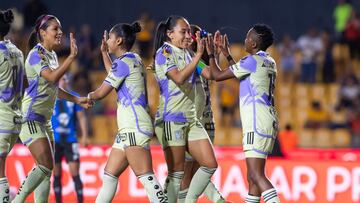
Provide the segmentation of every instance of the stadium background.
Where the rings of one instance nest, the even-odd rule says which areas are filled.
[[[211,32],[218,29],[229,35],[233,56],[237,60],[245,55],[242,45],[246,33],[249,27],[258,22],[266,23],[272,26],[276,35],[276,43],[269,50],[277,62],[279,75],[276,87],[276,103],[280,119],[280,129],[286,139],[281,139],[273,158],[268,163],[268,175],[275,185],[283,202],[360,202],[360,169],[358,165],[360,157],[359,128],[359,97],[353,100],[354,105],[350,107],[341,105],[343,97],[342,91],[346,91],[347,79],[355,76],[359,82],[360,68],[359,54],[351,48],[351,44],[335,33],[333,13],[338,4],[337,0],[314,1],[308,0],[298,1],[280,0],[274,1],[258,0],[192,1],[186,0],[180,1],[147,0],[119,1],[114,0],[100,1],[91,0],[85,1],[47,1],[1,0],[0,9],[16,8],[18,13],[15,20],[14,27],[9,36],[22,50],[26,51],[26,40],[32,24],[29,20],[44,12],[56,15],[61,21],[65,35],[71,30],[75,32],[79,48],[78,61],[72,64],[71,72],[76,79],[72,87],[82,95],[100,85],[105,77],[99,52],[99,42],[104,29],[109,30],[115,23],[136,21],[145,11],[152,17],[144,24],[149,30],[141,35],[135,50],[142,53],[145,65],[151,61],[151,41],[154,27],[161,20],[172,14],[184,15],[190,23],[197,24]],[[246,194],[246,172],[241,149],[241,125],[237,106],[238,84],[235,80],[211,84],[212,101],[216,124],[216,138],[215,143],[220,166],[214,178],[214,181],[229,201],[242,202]],[[84,183],[85,200],[92,203],[101,185],[101,175],[109,148],[116,133],[116,95],[113,94],[87,112],[91,134],[90,146],[81,148],[82,161],[81,172]],[[288,34],[296,45],[299,38],[307,33],[310,28],[314,28],[319,34],[323,47],[316,56],[316,82],[312,83],[303,82],[299,79],[303,54],[300,48],[293,49],[294,65],[290,72],[285,74],[282,64],[285,55],[281,52],[282,38]],[[14,148],[7,161],[7,172],[14,192],[33,164],[26,148],[19,144]],[[129,170],[120,179],[120,187],[114,202],[146,202],[146,194]],[[162,181],[166,174],[166,166],[160,149],[154,140],[153,154],[156,172]],[[154,114],[157,101],[158,90],[152,77],[148,76],[151,109]],[[75,197],[69,176],[64,176],[64,200],[74,203]],[[60,59],[67,51],[66,36],[64,37],[64,46],[59,51]],[[360,10],[360,1],[351,1],[354,12]],[[292,124],[293,132],[284,131],[285,124]],[[358,81],[351,89],[359,92],[360,85]],[[321,108],[313,108],[314,100],[321,104]],[[330,56],[333,64],[326,63]],[[335,74],[326,80],[331,71]],[[356,33],[360,35],[358,24]],[[201,202],[207,202],[203,197]],[[230,113],[224,109],[231,109]],[[221,63],[226,64],[222,58]]]

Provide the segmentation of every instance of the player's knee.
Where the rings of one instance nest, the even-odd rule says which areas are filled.
[[[52,171],[54,167],[54,162],[51,156],[42,156],[38,161],[37,159],[38,164],[42,165],[43,166]]]
[[[247,178],[250,184],[253,184],[258,185],[259,182],[264,178],[263,174],[258,173],[254,171],[248,171],[248,173]]]

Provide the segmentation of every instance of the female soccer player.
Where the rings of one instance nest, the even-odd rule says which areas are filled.
[[[266,52],[267,48],[273,44],[273,31],[269,26],[262,24],[255,24],[248,32],[245,41],[245,48],[249,55],[243,58],[235,65],[230,54],[226,35],[222,37],[219,32],[215,33],[215,43],[230,62],[229,68],[222,71],[219,68],[215,59],[210,57],[210,64],[212,75],[216,81],[220,81],[237,77],[240,81],[240,111],[243,128],[243,148],[245,153],[249,186],[249,192],[245,202],[251,203],[260,202],[260,194],[266,203],[280,202],[275,189],[267,178],[264,172],[267,155],[272,151],[275,139],[276,139],[278,122],[276,110],[274,106],[274,98],[275,80],[277,72],[275,60]],[[212,37],[206,39],[206,45],[209,55],[214,54],[214,43]]]
[[[24,202],[27,196],[36,188],[35,193],[35,198],[36,202],[47,202],[50,188],[50,178],[54,163],[53,158],[54,138],[51,123],[51,117],[53,112],[55,101],[57,97],[79,104],[86,108],[89,107],[88,99],[76,97],[57,87],[57,83],[68,69],[70,64],[74,59],[77,53],[77,46],[72,34],[70,33],[71,44],[70,45],[70,53],[66,60],[59,66],[56,54],[54,50],[56,46],[60,45],[62,33],[60,21],[54,15],[42,15],[37,20],[33,31],[29,39],[29,48],[33,47],[28,54],[25,64],[25,69],[29,87],[25,89],[25,93],[22,104],[23,123],[21,127],[20,136],[21,141],[28,147],[36,163],[35,168],[30,172],[20,188],[18,193],[13,201],[15,203]]]
[[[213,116],[213,112],[211,108],[210,93],[210,88],[208,80],[213,79],[210,75],[210,69],[208,65],[209,59],[206,49],[203,54],[201,59],[197,65],[195,73],[196,78],[195,97],[196,116],[204,127],[207,132],[212,143],[214,142],[215,130],[215,126]],[[192,157],[188,152],[186,152],[184,174],[181,184],[179,195],[179,202],[184,202],[186,197],[191,180],[196,171],[199,167],[199,165]],[[204,193],[209,200],[216,203],[226,202],[211,180],[205,189]],[[193,55],[197,49],[196,38],[195,33],[202,30],[199,26],[195,25],[191,25],[191,30],[192,38],[189,52]],[[215,53],[216,58],[219,53]],[[201,76],[203,74],[207,77]],[[209,73],[205,73],[206,70]]]
[[[199,32],[197,35],[197,50],[193,58],[192,58],[188,49],[191,39],[191,33],[190,26],[187,20],[180,16],[170,16],[165,22],[161,22],[158,26],[155,41],[155,50],[157,50],[155,60],[155,68],[156,76],[160,89],[160,100],[156,124],[160,119],[164,124],[164,132],[157,134],[159,141],[162,145],[168,167],[168,176],[166,180],[164,191],[166,191],[169,203],[173,203],[177,200],[181,182],[184,172],[185,152],[187,149],[194,158],[199,163],[200,167],[192,178],[186,198],[186,202],[195,202],[205,189],[217,167],[217,163],[211,142],[205,130],[196,117],[195,102],[195,69],[202,56],[204,49],[204,40],[200,40]]]
[[[87,146],[88,128],[84,109],[80,105],[61,99],[57,99],[56,102],[54,112],[51,120],[54,132],[55,144],[55,155],[54,178],[54,182],[53,184],[56,201],[56,203],[62,203],[62,187],[61,182],[62,170],[61,163],[64,156],[69,166],[69,170],[73,180],[78,203],[83,203],[83,185],[80,177],[79,170],[80,165],[79,146],[77,139],[77,122],[78,120],[82,135],[81,139],[81,143],[83,146]],[[59,82],[59,87],[69,92],[74,95],[78,94],[72,91],[71,91],[69,82],[70,78],[68,75],[64,75]]]
[[[15,144],[19,134],[21,125],[15,123],[14,121],[22,117],[20,112],[21,104],[21,100],[23,93],[24,65],[24,60],[22,52],[13,44],[9,40],[5,40],[4,37],[9,33],[10,25],[14,19],[13,12],[10,10],[0,11],[0,89],[0,165],[0,202],[10,202],[9,191],[9,186],[8,181],[5,175],[5,164],[7,155]]]
[[[127,24],[117,24],[110,30],[109,39],[106,40],[106,33],[105,31],[101,50],[104,62],[108,75],[102,85],[93,92],[88,94],[88,98],[92,100],[98,100],[103,98],[109,94],[114,88],[117,91],[118,99],[117,122],[119,130],[114,143],[104,170],[103,180],[103,184],[99,193],[96,199],[96,203],[106,203],[111,202],[114,197],[117,188],[118,178],[129,165],[145,188],[147,192],[150,202],[166,202],[166,198],[158,181],[154,174],[152,166],[152,161],[149,144],[150,140],[153,135],[153,128],[148,108],[146,88],[145,84],[144,69],[141,59],[138,55],[130,51],[136,39],[136,33],[141,32],[140,23],[136,22],[131,25]],[[112,63],[107,50],[113,54],[117,57]]]

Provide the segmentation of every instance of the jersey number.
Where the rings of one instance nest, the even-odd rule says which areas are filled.
[[[275,84],[275,80],[276,76],[273,74],[268,74],[269,80],[270,81],[268,95],[268,100],[273,107],[274,105],[274,96]]]

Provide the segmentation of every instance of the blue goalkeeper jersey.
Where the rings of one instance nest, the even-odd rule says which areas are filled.
[[[77,120],[76,113],[80,111],[83,111],[83,108],[77,104],[76,104],[72,102],[61,99],[57,99],[56,102],[52,118],[52,124],[54,132],[55,142],[58,143],[72,143],[77,142],[77,133],[76,126]],[[71,94],[76,95],[76,93],[74,92],[70,92]]]

